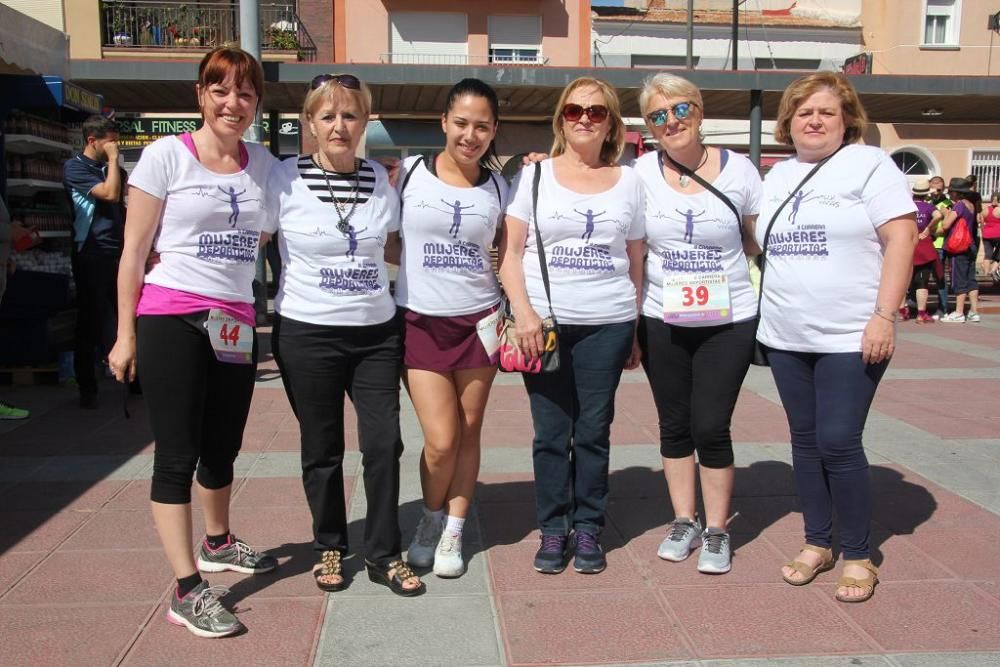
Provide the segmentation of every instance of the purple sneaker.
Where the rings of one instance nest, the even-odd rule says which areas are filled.
[[[543,535],[541,537],[541,544],[534,558],[534,569],[540,573],[557,574],[565,569],[568,558],[568,552],[567,548],[568,540],[566,536],[558,535]]]
[[[586,574],[594,574],[602,572],[606,567],[606,559],[597,535],[584,530],[577,530],[574,534],[575,549],[574,568],[576,572]]]

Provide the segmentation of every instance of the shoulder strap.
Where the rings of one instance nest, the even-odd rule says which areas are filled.
[[[759,318],[760,308],[763,292],[763,282],[766,263],[766,255],[770,233],[776,220],[783,209],[795,195],[818,171],[823,166],[845,147],[848,144],[842,144],[834,153],[820,160],[796,186],[791,190],[789,194],[773,214],[765,230],[762,247],[762,252],[759,258],[760,280],[760,291],[758,294],[758,316]]]
[[[665,150],[659,151],[662,166],[662,157],[665,157],[667,161],[680,172],[691,178],[725,204],[736,216],[742,239],[743,225],[743,219],[735,205],[726,195],[686,166],[674,161]]]
[[[495,173],[492,170],[488,172],[489,174],[489,178],[495,189],[499,203],[502,207],[503,203],[499,185],[496,179]]]
[[[399,191],[400,201],[402,206],[402,196],[409,181],[416,167],[425,161],[425,156],[421,155],[410,167],[405,176]],[[400,165],[402,165],[401,161]]]
[[[535,168],[532,185],[532,207],[536,239],[536,246],[540,264],[540,270],[547,299],[549,310],[549,316],[554,321],[554,317],[551,300],[550,285],[544,248],[539,228],[537,208],[540,182],[542,169],[542,164],[540,162],[535,164]]]

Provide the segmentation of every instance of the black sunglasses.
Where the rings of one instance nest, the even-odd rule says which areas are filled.
[[[345,88],[352,90],[360,90],[361,86],[361,81],[356,76],[349,74],[322,74],[313,78],[311,82],[311,90],[315,90],[329,81],[333,81]]]
[[[688,118],[692,107],[697,105],[692,102],[680,102],[671,106],[651,112],[646,117],[652,125],[659,127],[665,124],[668,118],[668,113],[672,113],[677,120],[684,120]]]
[[[592,123],[600,123],[607,119],[609,112],[608,108],[603,105],[594,105],[586,107],[572,103],[564,105],[561,113],[562,117],[571,122],[575,122],[580,120],[585,113]]]

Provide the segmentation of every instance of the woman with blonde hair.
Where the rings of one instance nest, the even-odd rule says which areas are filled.
[[[717,575],[731,570],[731,544],[727,526],[734,479],[734,459],[730,429],[732,415],[752,357],[757,309],[744,249],[756,252],[751,230],[759,208],[761,181],[755,167],[744,157],[725,149],[705,146],[700,131],[705,115],[700,89],[685,79],[663,72],[647,79],[640,95],[640,107],[649,130],[661,149],[641,157],[634,166],[644,186],[647,256],[639,333],[643,362],[658,411],[662,462],[674,515],[657,555],[664,560],[680,562],[701,544],[697,570]],[[696,469],[699,473],[706,514],[704,529],[696,514]]]
[[[554,115],[552,157],[523,170],[513,185],[500,245],[500,273],[516,322],[515,333],[519,347],[532,357],[539,357],[544,349],[541,313],[549,314],[549,293],[558,331],[559,371],[524,375],[535,433],[533,444],[537,518],[541,531],[541,545],[533,561],[536,571],[555,574],[565,569],[571,549],[575,551],[574,570],[583,573],[598,573],[607,566],[599,541],[607,506],[610,429],[614,411],[614,396],[623,369],[638,366],[635,324],[642,276],[643,230],[640,182],[632,169],[616,165],[624,146],[625,130],[616,93],[605,81],[586,77],[572,81],[562,92]],[[543,275],[539,254],[544,254],[547,277]]]
[[[350,73],[316,76],[303,106],[303,126],[316,140],[317,152],[287,159],[274,169],[268,182],[269,232],[278,232],[283,269],[275,303],[274,350],[285,388],[301,430],[303,481],[313,521],[314,545],[318,558],[312,572],[319,589],[338,592],[348,585],[341,566],[349,546],[343,475],[345,394],[356,410],[367,510],[364,532],[365,565],[370,579],[403,597],[423,594],[425,586],[402,560],[398,508],[400,477],[399,459],[403,450],[399,419],[399,381],[402,357],[402,337],[384,258],[384,247],[399,235],[398,198],[382,165],[356,157],[356,150],[365,131],[371,107],[369,87]]]
[[[832,535],[834,513],[840,522],[840,550],[845,559],[834,597],[841,602],[858,603],[870,598],[879,579],[870,558],[871,479],[861,437],[874,394],[894,352],[896,311],[909,282],[917,236],[916,209],[905,177],[882,149],[859,144],[868,120],[857,94],[846,75],[819,71],[793,82],[782,95],[775,131],[776,141],[794,147],[796,155],[774,166],[765,179],[760,217],[754,233],[764,253],[760,322],[757,339],[764,347],[790,427],[793,463],[805,528],[805,547],[781,570],[784,581],[797,586],[810,583],[820,572],[833,568]],[[816,308],[816,295],[823,295],[824,309]],[[796,200],[795,216],[788,213],[792,199]]]

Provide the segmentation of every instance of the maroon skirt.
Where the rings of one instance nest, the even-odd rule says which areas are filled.
[[[496,310],[495,306],[476,313],[459,316],[436,316],[424,315],[403,308],[405,325],[404,344],[404,363],[407,368],[442,372],[496,366],[496,359],[488,356],[478,335],[476,326],[479,321]]]

